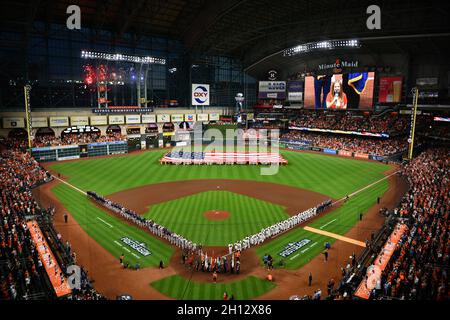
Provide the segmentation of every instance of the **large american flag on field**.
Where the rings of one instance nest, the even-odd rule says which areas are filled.
[[[172,151],[165,155],[160,161],[162,164],[278,164],[285,164],[289,163],[278,153],[242,152],[196,152]]]

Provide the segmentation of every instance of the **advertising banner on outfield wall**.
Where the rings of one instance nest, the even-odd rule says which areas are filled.
[[[70,117],[70,122],[71,126],[85,126],[89,125],[89,117],[85,116],[72,116],[74,117]]]
[[[210,104],[210,85],[206,84],[193,84],[192,87],[192,105],[195,106],[209,106]]]
[[[69,127],[69,118],[67,117],[50,117],[50,127]]]
[[[48,126],[48,119],[45,117],[33,117],[32,120],[32,128],[47,128]]]
[[[194,114],[186,114],[185,117],[185,121],[190,122],[194,122],[198,119],[196,119],[196,115]]]
[[[125,124],[125,117],[122,115],[112,115],[108,117],[109,124],[112,125],[116,125]]]
[[[360,153],[355,153],[354,156],[355,158],[364,159],[369,159],[369,155],[368,154]]]
[[[377,161],[384,161],[385,159],[385,157],[383,156],[374,155],[370,155],[369,158],[369,159]]]
[[[340,150],[338,153],[338,155],[342,156],[351,157],[352,157],[353,153],[349,151],[344,150]]]
[[[170,122],[170,115],[166,114],[161,114],[157,115],[157,122],[160,123],[166,123]]]
[[[209,119],[209,115],[207,114],[198,114],[197,117],[197,121],[202,122],[207,122]]]
[[[337,153],[337,151],[332,149],[329,149],[325,148],[324,150],[323,148],[323,152],[327,154],[332,154],[336,155]]]
[[[171,115],[171,121],[174,122],[183,122],[184,120],[184,115],[182,114],[175,114]]]
[[[108,117],[106,116],[94,116],[90,117],[90,124],[94,126],[95,125],[99,126],[104,125],[108,125]]]
[[[141,116],[139,115],[126,115],[126,123],[129,124],[140,124],[141,122]]]
[[[209,121],[219,121],[220,119],[220,114],[216,113],[212,113],[210,114],[209,115]]]
[[[141,118],[142,118],[141,120],[143,124],[147,124],[154,123],[158,122],[156,120],[156,115],[142,115]]]
[[[25,128],[25,122],[24,118],[3,118],[3,128],[7,129],[16,128]]]

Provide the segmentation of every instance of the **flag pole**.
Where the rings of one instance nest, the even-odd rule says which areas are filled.
[[[27,130],[28,142],[28,148],[30,149],[30,153],[32,148],[31,137],[32,129],[31,124],[32,126],[31,119],[30,96],[31,86],[29,85],[25,85],[27,86],[24,86],[25,109],[26,119]]]
[[[410,143],[409,148],[409,158],[410,162],[413,158],[414,144],[415,134],[417,115],[418,102],[419,92],[418,88],[413,89],[414,93],[413,103],[412,118],[411,129],[409,143]]]

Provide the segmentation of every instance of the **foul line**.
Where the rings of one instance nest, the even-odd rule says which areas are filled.
[[[381,179],[371,184],[370,184],[363,188],[349,195],[348,196],[349,198],[353,197],[358,194],[364,191],[381,182],[386,180],[400,172],[401,171],[397,171],[385,177],[384,177]],[[338,200],[332,204],[333,206],[337,204],[338,203],[345,201],[347,198],[347,195],[346,197],[342,198],[343,199]]]
[[[111,228],[113,228],[113,226],[112,225],[108,223],[104,220],[99,217],[96,218]]]
[[[338,220],[336,219],[333,220],[320,227],[320,230],[324,229],[325,227],[331,224],[336,221]]]
[[[346,237],[333,233],[309,227],[305,226],[307,227],[304,227],[304,230],[314,233],[326,236],[349,243],[362,247],[366,248],[366,244],[363,242],[353,239]]]
[[[52,175],[53,178],[65,184],[75,190],[87,196],[87,193],[80,189],[61,179]]]

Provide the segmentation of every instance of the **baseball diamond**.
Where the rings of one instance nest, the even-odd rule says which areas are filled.
[[[385,178],[387,172],[395,172],[395,166],[374,162],[360,161],[323,155],[282,150],[282,156],[289,160],[289,165],[280,169],[278,175],[284,177],[279,184],[272,176],[258,176],[258,168],[251,166],[225,166],[215,165],[202,167],[176,166],[161,166],[158,161],[165,151],[147,152],[133,155],[44,165],[55,175],[61,175],[68,184],[53,182],[42,187],[39,196],[42,200],[57,199],[70,214],[80,228],[79,232],[85,232],[97,242],[114,258],[124,254],[130,267],[139,264],[140,268],[158,267],[161,260],[164,265],[170,265],[174,250],[181,250],[164,238],[154,234],[137,224],[87,198],[80,190],[95,190],[107,199],[133,211],[140,217],[153,221],[203,247],[206,256],[213,257],[229,255],[228,245],[315,206],[331,198],[335,205],[292,230],[275,235],[259,247],[242,252],[242,266],[237,275],[222,275],[221,283],[245,287],[247,277],[258,277],[263,266],[262,257],[268,254],[272,256],[276,270],[288,273],[307,264],[322,252],[325,243],[335,244],[335,239],[303,230],[305,225],[344,235],[358,223],[360,214],[365,213],[387,192],[389,183],[396,183],[396,177]],[[202,286],[208,286],[208,272],[200,272],[194,276],[195,282],[182,282],[184,271],[180,270],[180,278],[163,277],[157,281],[149,282],[149,287],[173,298],[193,299],[202,298],[210,299],[219,297],[217,289],[209,295],[200,294]],[[249,296],[244,292],[238,296],[243,299],[276,292],[276,282],[268,286],[263,285]],[[230,213],[226,220],[205,219],[204,213],[218,210]],[[108,280],[103,281],[100,275],[96,275],[96,282],[99,287],[108,285]],[[348,201],[339,201],[350,194],[354,194]],[[180,297],[179,285],[184,288]],[[176,270],[184,267],[172,266]]]

